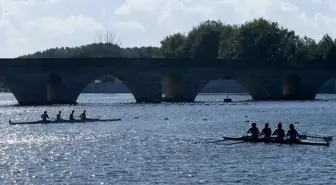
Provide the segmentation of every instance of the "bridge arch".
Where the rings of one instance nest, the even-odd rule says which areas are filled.
[[[319,72],[305,73],[297,72],[295,73],[288,73],[284,75],[283,84],[283,99],[290,100],[306,100],[315,99],[316,96],[321,90],[326,83],[327,81],[331,79],[333,75],[327,73]]]
[[[336,72],[335,75],[331,75],[330,77],[325,79],[325,80],[321,82],[321,85],[317,87],[317,91],[315,92],[316,94],[314,95],[323,94],[332,94],[336,93]]]
[[[290,72],[286,73],[276,73],[269,75],[261,75],[257,73],[253,74],[245,73],[247,74],[234,74],[230,75],[232,79],[236,80],[247,93],[255,100],[305,100],[314,99],[316,95],[322,87],[323,85],[330,77],[325,75],[318,78],[313,74],[294,72]],[[194,87],[193,90],[188,92],[188,101],[194,101],[196,97],[208,83],[214,80],[223,79],[222,75],[218,75],[213,78],[211,77],[205,77],[194,81],[189,83],[188,87]]]
[[[81,77],[83,77],[77,85],[73,91],[76,91],[75,95],[75,99],[77,100],[79,96],[88,85],[89,84],[103,76],[110,75],[108,74],[112,75],[122,82],[129,90],[129,94],[130,92],[138,104],[139,103],[143,102],[152,103],[161,102],[162,96],[162,88],[161,90],[162,83],[161,78],[153,77],[153,79],[147,80],[143,78],[150,78],[150,76],[146,74],[141,75],[138,74],[120,73],[112,71],[113,72],[106,72],[106,71],[102,73],[97,73],[93,75],[86,75]]]
[[[234,78],[234,74],[224,75],[220,74],[216,75],[210,75],[206,74],[202,76],[202,75],[191,76],[180,74],[166,75],[165,85],[164,89],[165,89],[165,101],[182,102],[194,102],[197,96],[206,86],[208,84],[214,81],[219,80],[230,79],[235,81],[234,83],[243,91],[251,95],[251,90],[245,87],[245,84],[239,79]],[[252,88],[256,86],[251,85]]]
[[[251,97],[249,93],[245,87],[243,87],[241,83],[236,80],[229,77],[223,77],[225,78],[220,78],[208,80],[204,85],[204,86],[200,88],[200,90],[196,96],[195,100],[201,100],[204,98],[200,96],[198,96],[202,93],[206,94],[211,93],[220,93],[222,94],[220,101],[224,101],[222,100],[227,97],[226,96],[225,94],[245,94],[249,96],[248,99],[251,99]],[[215,100],[218,101],[218,99]]]
[[[132,84],[130,83],[121,76],[111,73],[104,73],[103,75],[99,75],[94,78],[90,82],[86,83],[80,92],[78,96],[78,99],[84,93],[105,93],[109,94],[116,93],[129,93],[131,96],[131,101],[136,101],[135,96],[131,88],[132,88]],[[116,91],[113,87],[120,87]],[[112,89],[111,88],[112,85]]]

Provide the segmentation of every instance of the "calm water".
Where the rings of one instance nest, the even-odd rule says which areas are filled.
[[[198,103],[162,104],[134,104],[133,96],[126,94],[105,95],[101,94],[84,94],[79,97],[80,106],[24,107],[15,106],[16,102],[12,94],[0,94],[0,111],[1,117],[0,132],[0,184],[215,184],[305,184],[336,184],[336,150],[334,142],[330,147],[312,146],[298,146],[259,144],[250,144],[246,143],[231,145],[195,144],[195,142],[219,139],[223,135],[235,136],[244,134],[252,121],[262,124],[268,121],[274,130],[277,121],[282,121],[287,131],[288,123],[297,122],[296,127],[300,133],[327,135],[335,136],[336,130],[336,96],[330,95],[319,95],[320,101],[290,102],[261,102],[239,101],[228,104],[220,102],[226,96],[222,95],[202,95],[197,97]],[[19,121],[39,119],[42,110],[47,110],[52,118],[59,110],[63,110],[65,118],[72,109],[78,113],[86,108],[89,117],[112,118],[121,118],[122,122],[48,125],[31,125],[11,126],[7,123],[9,119]],[[247,100],[251,97],[244,95],[230,96],[235,100]]]

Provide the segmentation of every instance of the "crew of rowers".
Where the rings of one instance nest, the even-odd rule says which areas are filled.
[[[47,113],[47,111],[44,111],[44,114],[41,115],[42,120],[45,122],[49,121],[47,120],[50,119]],[[80,120],[85,120],[86,118],[86,110],[84,110],[83,113],[81,113],[79,117],[80,117]],[[56,116],[56,120],[58,121],[62,120],[61,113],[62,113],[60,110],[59,112]],[[69,120],[75,120],[74,112],[76,111],[72,110],[71,114],[69,116]]]
[[[259,136],[263,136],[264,134],[264,138],[271,138],[271,135],[276,135],[276,138],[280,140],[283,140],[285,136],[285,132],[283,128],[282,130],[282,124],[280,123],[279,122],[278,127],[272,134],[272,130],[269,128],[269,124],[267,123],[266,123],[264,128],[263,128],[261,133],[260,134],[258,127],[257,129],[256,123],[252,123],[252,127],[249,129],[247,133],[251,133],[252,137],[258,138]],[[290,138],[287,139],[292,140],[297,140],[300,135],[299,134],[295,129],[293,124],[290,124],[289,127],[290,128],[287,133],[286,136]]]

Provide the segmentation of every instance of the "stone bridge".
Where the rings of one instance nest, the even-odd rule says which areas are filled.
[[[295,61],[288,64],[279,62],[269,62],[271,61],[260,62],[236,60],[218,60],[182,59],[152,59],[118,58],[37,58],[35,59],[0,59],[0,74],[5,80],[5,84],[11,91],[20,105],[76,104],[76,101],[79,95],[88,84],[99,78],[108,74],[112,74],[123,82],[131,91],[137,102],[160,102],[164,101],[181,102],[193,102],[199,92],[209,81],[224,78],[229,78],[237,80],[250,94],[254,100],[303,100],[314,99],[316,95],[324,84],[330,79],[336,76],[336,64],[328,63],[320,61],[314,61],[310,62],[304,61]]]

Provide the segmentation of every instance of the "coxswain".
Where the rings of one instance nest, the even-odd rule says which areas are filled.
[[[262,136],[263,134],[265,138],[270,138],[272,133],[271,128],[270,130],[269,125],[270,124],[266,123],[264,128],[263,129],[261,133]]]
[[[81,121],[82,120],[86,120],[86,111],[85,109],[81,115],[80,116]]]
[[[276,135],[277,137],[277,139],[282,140],[283,140],[285,136],[285,132],[282,128],[282,123],[278,123],[278,128],[276,129],[272,135]]]
[[[44,110],[44,114],[41,115],[41,117],[43,121],[43,122],[47,122],[47,119],[49,119],[49,117],[46,110],[45,112]]]
[[[69,120],[75,120],[74,117],[74,113],[75,111],[73,109],[69,117]]]
[[[293,141],[298,139],[299,138],[296,138],[300,136],[298,132],[295,130],[294,125],[295,124],[290,124],[289,126],[290,130],[288,130],[287,135],[288,137],[289,135],[289,140],[293,140]]]
[[[253,135],[251,136],[257,138],[260,134],[260,132],[258,128],[256,127],[256,123],[252,123],[252,127],[247,131],[247,133],[251,133]]]
[[[56,120],[59,121],[61,120],[61,111],[59,111],[59,112],[56,116]]]

